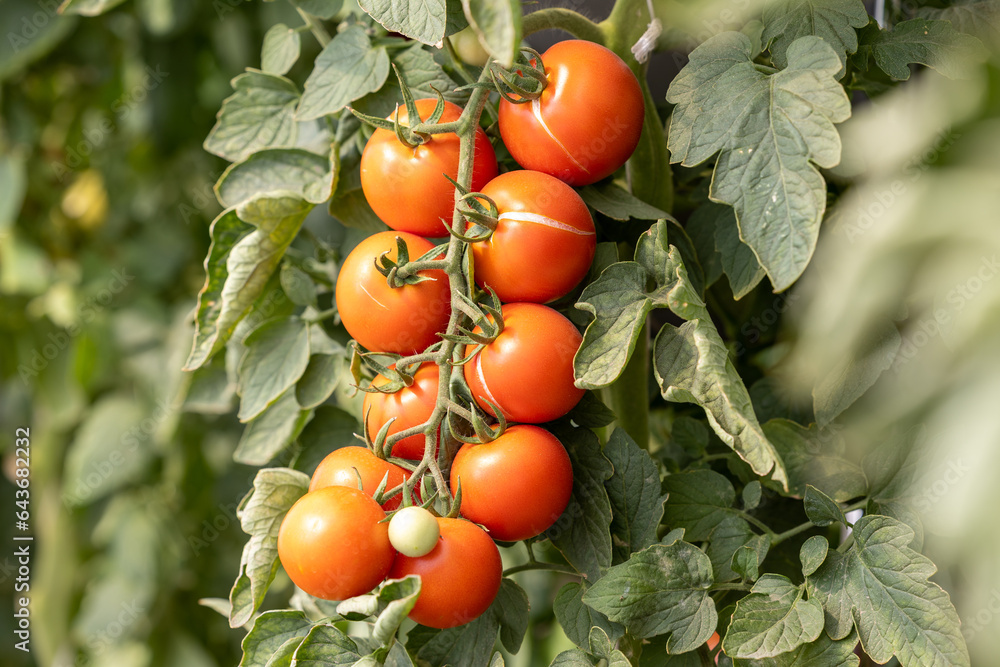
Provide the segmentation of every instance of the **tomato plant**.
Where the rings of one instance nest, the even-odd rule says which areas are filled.
[[[501,100],[499,106],[499,128],[504,142],[517,162],[524,168],[548,173],[576,187],[596,182],[615,172],[629,158],[639,141],[644,113],[643,95],[636,77],[620,57],[601,45],[582,40],[568,40],[555,44],[542,55],[546,85],[538,98],[516,101]]]
[[[439,629],[450,628],[470,622],[483,614],[496,597],[501,585],[502,565],[499,551],[490,537],[480,528],[471,522],[460,519],[438,518],[440,537],[432,550],[425,555],[417,557],[398,555],[389,575],[396,579],[416,574],[421,578],[421,593],[409,616],[421,625]]]
[[[343,486],[358,488],[359,481],[362,485],[362,490],[370,496],[374,494],[383,480],[387,480],[385,490],[390,490],[403,483],[408,477],[406,470],[377,457],[364,447],[354,446],[346,446],[335,450],[329,454],[319,463],[310,480],[309,491],[331,486]],[[383,510],[392,511],[400,506],[402,496],[397,494],[382,504]]]
[[[446,276],[438,270],[430,270],[418,275],[423,281],[392,288],[376,266],[376,260],[385,254],[391,262],[397,259],[397,238],[402,239],[411,254],[417,256],[432,250],[433,246],[423,238],[404,232],[383,232],[369,237],[352,250],[341,266],[336,285],[336,305],[343,325],[359,344],[371,350],[386,352],[404,353],[422,350],[437,340],[437,335],[446,328],[450,310],[450,295]]]
[[[517,425],[508,429],[496,439],[487,443],[463,445],[453,461],[450,474],[451,488],[457,490],[461,483],[462,497],[461,512],[466,518],[485,527],[494,539],[505,541],[517,541],[535,537],[550,527],[562,514],[569,502],[573,479],[572,465],[563,445],[552,435],[540,427],[529,425]]]
[[[583,339],[572,323],[558,312],[544,305],[529,303],[511,303],[502,307],[503,330],[464,367],[465,378],[476,401],[483,410],[493,414],[493,406],[497,406],[507,419],[516,422],[540,423],[556,419],[566,414],[581,398],[584,392],[574,384],[573,358]],[[465,352],[471,353],[475,347],[470,346]]]
[[[497,207],[496,227],[487,242],[472,244],[476,283],[482,287],[490,286],[504,303],[524,301],[543,303],[551,301],[566,294],[580,282],[590,268],[596,246],[596,236],[592,219],[586,204],[574,190],[556,178],[540,172],[522,170],[505,173],[486,184],[482,191]]]
[[[459,138],[453,133],[436,134],[420,139],[421,143],[412,146],[404,143],[392,131],[377,128],[366,145],[360,163],[362,187],[367,200],[376,214],[393,229],[429,237],[446,236],[455,200],[454,187],[446,177],[457,178],[459,162]],[[471,187],[477,190],[497,175],[497,163],[492,146],[482,130],[477,130]],[[430,116],[436,104],[435,99],[420,99],[415,102],[421,120]],[[457,121],[462,109],[446,101],[440,123]],[[408,124],[409,118],[405,108],[393,113],[388,119]]]
[[[428,510],[415,506],[409,506],[401,509],[394,514],[389,524],[389,539],[394,548],[402,555],[408,557],[418,557],[425,556],[437,545],[440,534],[440,528],[436,518]]]
[[[439,368],[432,364],[424,364],[413,375],[413,383],[392,393],[370,392],[365,394],[362,410],[369,431],[374,434],[378,433],[387,421],[393,420],[387,432],[390,436],[421,425],[427,422],[437,403],[439,378]],[[424,434],[414,434],[397,441],[393,446],[392,452],[393,456],[409,459],[421,459],[425,444]],[[370,387],[384,387],[390,382],[385,376],[377,374]]]
[[[367,495],[355,488],[329,485],[307,493],[290,508],[281,523],[277,538],[278,557],[289,577],[306,592],[322,599],[343,600],[371,590],[388,574],[396,556],[388,538],[388,526],[381,522],[385,517],[383,510]]]

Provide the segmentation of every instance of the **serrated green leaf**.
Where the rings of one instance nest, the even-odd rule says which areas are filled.
[[[579,649],[571,649],[560,653],[554,658],[549,667],[595,667],[597,663],[586,653]]]
[[[922,7],[916,10],[916,17],[949,21],[959,31],[976,37],[986,45],[1000,43],[1000,5],[994,0],[985,0],[977,2],[964,1],[948,7],[939,8],[935,7]]]
[[[721,256],[716,246],[716,229],[718,218],[724,214],[732,214],[732,207],[708,202],[696,208],[687,221],[685,228],[695,247],[705,278],[706,289],[715,283],[723,274]]]
[[[625,221],[631,218],[642,220],[654,220],[671,218],[669,214],[639,199],[611,180],[592,185],[585,186],[578,191],[580,195],[589,206],[609,217],[616,220]]]
[[[836,522],[845,526],[849,525],[843,511],[835,501],[812,485],[807,485],[803,502],[806,515],[814,525],[824,527]]]
[[[277,75],[283,75],[287,73],[298,59],[300,52],[300,40],[299,33],[295,30],[282,23],[278,23],[270,28],[264,36],[261,59],[261,68],[264,72]]]
[[[298,126],[292,114],[299,101],[299,94],[295,84],[286,78],[254,70],[250,70],[235,77],[231,83],[235,93],[224,100],[215,124],[204,143],[205,150],[231,161],[239,161],[260,150],[273,147],[288,147],[294,145],[298,134]]]
[[[231,207],[236,206],[256,196],[267,194],[275,196],[279,193],[291,193],[312,204],[319,204],[328,200],[333,193],[336,177],[330,159],[302,149],[266,149],[254,153],[242,161],[230,165],[220,178],[214,189],[222,206]]]
[[[845,638],[853,626],[857,628],[864,651],[878,663],[886,663],[895,655],[904,665],[970,665],[968,650],[959,628],[960,619],[947,593],[928,578],[936,572],[936,566],[924,556],[910,548],[914,532],[903,523],[885,516],[869,515],[861,518],[853,527],[854,545],[844,554],[830,552],[825,563],[807,580],[810,595],[821,602],[826,612],[827,633],[834,639]]]
[[[308,489],[309,477],[303,473],[285,468],[271,468],[258,471],[251,492],[237,512],[243,531],[251,536],[243,550],[240,566],[240,573],[230,595],[231,609],[229,620],[232,628],[241,627],[251,619],[262,601],[278,567],[277,536],[281,521],[288,510]]]
[[[566,448],[573,466],[573,491],[566,509],[560,517],[544,534],[566,558],[568,562],[591,581],[599,579],[603,571],[612,564],[612,541],[610,531],[612,510],[605,483],[613,474],[613,467],[601,450],[600,442],[594,432],[588,429],[553,425],[552,432]]]
[[[522,35],[522,14],[521,3],[517,0],[462,0],[462,5],[466,19],[487,52],[503,67],[511,67],[520,50]]]
[[[684,528],[687,541],[696,542],[708,540],[713,530],[727,517],[733,514],[732,505],[736,498],[735,490],[729,480],[724,476],[711,470],[695,470],[667,476],[662,486],[669,496],[664,516],[665,523],[672,528]]]
[[[414,99],[429,98],[436,98],[439,92],[446,100],[462,105],[467,98],[468,93],[464,91],[456,91],[457,84],[445,71],[428,48],[420,44],[415,44],[410,47],[398,50],[389,57],[391,61],[409,89]],[[379,117],[388,117],[399,106],[403,105],[401,89],[394,75],[380,89],[357,100],[353,107],[363,113]]]
[[[822,429],[815,425],[806,428],[792,421],[781,419],[772,419],[764,424],[763,429],[768,439],[780,455],[788,474],[790,495],[803,498],[808,483],[840,503],[866,494],[869,486],[860,466],[844,457],[846,446],[842,437],[833,431]]]
[[[266,465],[291,444],[302,430],[311,415],[310,411],[301,409],[296,399],[295,390],[288,389],[258,416],[248,423],[244,430],[233,456],[234,461],[247,465],[259,466]]]
[[[901,336],[893,323],[887,319],[874,334],[866,347],[855,354],[842,360],[817,383],[812,392],[814,408],[817,423],[821,427],[827,426],[875,384],[884,371],[889,369],[896,357],[902,342]]]
[[[195,337],[192,350],[185,364],[185,370],[193,370],[200,367],[228,341],[236,327],[263,293],[268,281],[280,262],[285,251],[294,239],[312,205],[292,196],[276,198],[262,195],[247,200],[236,209],[223,212],[213,223],[210,231],[213,241],[205,261],[206,282],[199,294]],[[258,229],[252,230],[244,222],[254,225]]]
[[[770,549],[771,539],[768,535],[753,536],[749,541],[734,552],[730,564],[731,569],[744,581],[756,581],[760,575],[759,569]]]
[[[740,574],[732,568],[734,554],[744,546],[754,543],[756,536],[747,521],[740,516],[735,514],[726,517],[711,531],[705,551],[711,560],[716,582],[725,582],[741,578]]]
[[[754,413],[748,392],[728,355],[728,351],[711,320],[692,320],[678,328],[668,324],[662,328],[654,343],[653,358],[654,372],[664,398],[669,401],[694,403],[704,408],[710,423],[717,435],[761,476],[770,475],[770,479],[786,488],[788,479],[780,457],[765,436]]]
[[[317,288],[315,283],[310,275],[292,263],[286,262],[281,265],[279,280],[283,291],[292,303],[298,306],[309,306],[316,307]]]
[[[580,401],[565,416],[575,424],[586,428],[597,429],[614,423],[618,416],[592,391],[586,391]]]
[[[616,648],[615,643],[611,640],[606,632],[601,627],[595,627],[590,629],[589,642],[591,649],[591,653],[600,660],[600,664],[609,667],[632,667],[630,661],[621,651]]]
[[[372,632],[372,638],[381,644],[386,645],[390,643],[399,627],[415,605],[421,589],[421,582],[418,576],[412,575],[400,580],[390,580],[380,585],[376,598],[384,607],[375,622]]]
[[[805,588],[793,585],[786,577],[767,573],[760,578],[751,590],[751,594],[738,601],[730,624],[722,643],[724,652],[732,658],[769,658],[794,650],[801,645],[816,640],[823,631],[824,622],[822,605],[816,600],[804,600]]]
[[[655,463],[647,451],[640,448],[623,429],[618,428],[612,434],[604,448],[604,454],[614,467],[614,474],[605,483],[612,510],[611,532],[613,541],[613,564],[624,562],[631,554],[657,542],[656,532],[663,514],[663,507],[666,496],[662,496],[659,472]]]
[[[309,633],[295,652],[293,660],[294,667],[350,667],[362,660],[365,652],[360,648],[353,638],[349,637],[333,625],[316,625]]]
[[[673,653],[682,653],[693,650],[707,641],[716,628],[718,617],[709,589],[713,582],[711,563],[704,552],[685,542],[676,542],[670,545],[657,544],[635,554],[626,562],[612,567],[584,594],[583,601],[613,621],[623,623],[638,638],[667,635],[667,651]]]
[[[823,38],[837,54],[842,64],[841,72],[837,77],[842,76],[846,62],[846,54],[854,53],[858,47],[858,37],[855,29],[865,27],[870,19],[862,0],[781,0],[765,5],[763,14],[764,28],[762,41],[769,43],[772,59],[779,68],[787,67],[786,53],[790,44],[800,37],[814,35]]]
[[[615,641],[624,635],[625,629],[621,624],[612,622],[603,614],[584,604],[582,598],[587,589],[580,583],[572,582],[563,586],[557,594],[553,605],[553,609],[557,620],[569,639],[576,645],[585,650],[590,651],[590,633],[592,628],[599,627],[603,629],[608,637]]]
[[[907,80],[910,75],[910,64],[915,63],[927,66],[950,78],[967,78],[971,70],[969,66],[983,59],[986,52],[981,42],[976,38],[958,31],[947,21],[918,18],[897,23],[889,30],[882,30],[873,21],[860,32],[860,44],[854,63],[866,70],[869,59],[873,57],[878,67],[892,78],[898,80]]]
[[[733,207],[714,205],[719,209],[716,213],[715,234],[715,246],[719,254],[721,267],[728,280],[735,299],[738,300],[750,293],[763,279],[766,273],[749,246],[741,241],[739,229]]]
[[[834,125],[850,117],[850,101],[834,77],[842,65],[836,53],[819,37],[802,37],[787,47],[788,69],[772,74],[764,74],[753,64],[751,39],[740,33],[726,32],[709,39],[691,53],[689,63],[672,82],[666,97],[676,105],[670,121],[669,142],[671,161],[694,167],[719,153],[710,194],[712,199],[735,207],[742,241],[751,247],[778,292],[796,282],[812,256],[826,204],[826,186],[815,165],[830,168],[840,161],[840,140]]]
[[[831,640],[825,633],[821,633],[817,640],[800,646],[795,650],[778,655],[772,658],[754,659],[737,659],[732,662],[737,667],[857,667],[860,663],[860,658],[853,652],[858,642],[856,633],[852,633],[847,638],[837,641]]]
[[[805,576],[810,576],[822,565],[826,558],[829,548],[829,542],[824,536],[818,535],[814,535],[807,539],[802,545],[800,549],[800,561],[802,565],[802,571]]]
[[[314,625],[302,611],[280,610],[278,611],[266,611],[256,618],[250,631],[244,638],[242,644],[243,656],[239,667],[267,667],[272,664],[272,656],[281,649],[290,655],[284,645],[296,640],[292,645],[296,648]]]
[[[449,18],[449,3],[444,0],[406,0],[402,2],[398,0],[358,0],[361,7],[374,19],[389,31],[399,33],[428,45],[438,44],[444,38]]]
[[[310,358],[306,369],[296,386],[296,398],[301,408],[309,410],[317,407],[328,399],[339,384],[346,360],[343,354],[328,355],[324,354],[314,354]]]
[[[242,398],[238,418],[244,422],[254,419],[299,380],[309,363],[309,347],[308,324],[299,317],[266,323],[252,332],[244,342],[247,350],[240,362],[238,390]]]
[[[316,59],[313,70],[304,84],[304,91],[295,113],[297,120],[311,120],[339,111],[352,102],[382,87],[389,75],[390,63],[388,53],[384,47],[373,47],[363,28],[357,25],[348,27],[331,40]]]

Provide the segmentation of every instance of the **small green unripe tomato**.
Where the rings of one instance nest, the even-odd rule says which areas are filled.
[[[421,557],[432,551],[438,542],[440,531],[437,520],[431,512],[419,506],[411,506],[402,508],[394,514],[389,523],[388,533],[390,542],[399,553],[409,557]]]
[[[451,36],[452,44],[460,59],[468,64],[480,67],[484,67],[489,62],[490,58],[489,54],[483,47],[472,27],[468,27]]]

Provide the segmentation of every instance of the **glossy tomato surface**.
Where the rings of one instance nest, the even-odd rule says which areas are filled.
[[[313,474],[309,486],[310,491],[330,486],[343,486],[357,489],[359,475],[365,492],[371,497],[381,484],[383,478],[388,474],[387,491],[403,483],[409,476],[408,471],[398,466],[379,458],[364,446],[346,446],[333,451],[322,460]],[[382,505],[385,510],[390,511],[400,507],[402,495],[398,493]]]
[[[573,358],[582,341],[582,336],[571,322],[558,312],[546,306],[532,303],[511,303],[503,306],[504,329],[494,341],[484,347],[478,355],[464,366],[464,376],[479,406],[493,415],[489,402],[497,405],[510,422],[540,423],[553,420],[567,413],[582,397],[585,392],[574,385]],[[466,354],[470,354],[474,348],[467,345]]]
[[[613,52],[595,43],[579,40],[568,40],[554,44],[542,56],[548,84],[538,100],[520,104],[501,100],[499,110],[499,128],[504,143],[516,161],[525,168],[548,173],[574,186],[593,183],[613,173],[626,162],[638,143],[642,128],[644,113],[643,95],[637,79],[625,63]]]
[[[404,232],[385,231],[375,234],[359,243],[343,262],[336,284],[336,305],[342,321],[348,332],[359,344],[371,351],[411,354],[421,351],[439,340],[438,333],[445,331],[450,313],[450,294],[447,276],[442,270],[422,271],[429,279],[419,283],[390,288],[385,277],[375,267],[375,259],[385,252],[389,252],[389,258],[395,260],[397,255],[396,236],[403,238],[408,249],[410,259],[414,260],[435,247],[424,238]]]
[[[461,513],[468,519],[485,527],[493,539],[505,541],[517,541],[537,536],[551,526],[564,511],[569,501],[573,483],[572,465],[565,449],[558,439],[543,428],[532,425],[516,425],[509,428],[497,439],[486,444],[464,444],[453,461],[450,476],[450,486],[454,494],[460,482],[462,491]]]
[[[595,227],[587,206],[575,190],[553,176],[536,171],[520,170],[502,174],[488,183],[481,192],[497,204],[499,223],[489,240],[472,244],[476,282],[482,287],[491,286],[503,302],[525,301],[543,303],[559,298],[573,289],[588,272],[596,247]]]
[[[444,175],[457,179],[460,147],[459,138],[454,133],[430,134],[425,143],[411,147],[400,142],[393,131],[376,129],[367,143],[360,162],[362,191],[374,211],[386,224],[394,229],[429,237],[448,236],[446,224],[450,225],[455,202],[455,188]],[[497,174],[498,168],[495,153],[484,131],[480,127],[476,133],[471,189],[476,192]],[[420,118],[426,120],[437,104],[437,99],[422,99],[415,102]],[[457,121],[463,111],[457,105],[447,102],[440,122]],[[405,106],[398,109],[401,124],[406,124],[408,118]],[[388,119],[395,118],[395,111]]]
[[[438,518],[440,533],[437,544],[428,554],[418,557],[398,555],[389,574],[390,578],[400,578],[410,575],[420,575],[422,584],[419,597],[409,616],[412,620],[429,627],[441,629],[453,627],[472,621],[487,610],[498,593],[502,577],[502,564],[499,550],[491,538],[478,526],[463,519]]]
[[[437,365],[429,363],[421,366],[414,375],[414,383],[391,394],[370,392],[365,394],[362,412],[366,417],[368,429],[373,439],[386,422],[395,417],[388,431],[389,436],[427,422],[436,404],[439,382],[439,369]],[[392,451],[393,456],[408,459],[421,459],[423,454],[425,445],[425,437],[421,434],[408,437],[394,444]],[[389,382],[384,376],[378,374],[372,382],[372,386],[383,386]]]
[[[277,544],[279,558],[288,575],[298,587],[313,596],[330,600],[341,600],[366,593],[379,584],[389,572],[396,554],[389,541],[387,523],[378,523],[386,517],[384,511],[367,495],[355,488],[332,486],[307,493],[290,508],[280,526]]]

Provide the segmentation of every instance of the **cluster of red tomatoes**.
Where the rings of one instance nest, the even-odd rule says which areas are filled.
[[[492,441],[464,444],[450,462],[450,490],[461,488],[460,518],[441,518],[418,506],[400,507],[400,494],[380,506],[371,498],[380,485],[392,490],[409,479],[409,470],[376,456],[366,446],[335,449],[316,469],[308,492],[288,512],[279,532],[278,552],[285,569],[297,586],[317,597],[339,600],[368,592],[387,577],[421,576],[421,593],[410,615],[418,623],[437,628],[453,627],[476,618],[488,608],[499,590],[503,566],[494,540],[509,542],[532,538],[547,530],[565,510],[572,490],[573,468],[563,444],[540,424],[563,417],[584,395],[574,384],[573,359],[583,337],[564,315],[544,304],[568,294],[588,272],[596,247],[595,227],[588,208],[572,186],[597,182],[620,168],[638,143],[644,111],[641,89],[633,74],[613,52],[591,42],[569,41],[555,45],[542,56],[547,84],[539,97],[517,105],[503,98],[499,110],[499,132],[509,152],[524,169],[500,174],[494,149],[482,128],[476,130],[471,189],[496,206],[491,235],[471,244],[472,274],[478,287],[492,290],[502,302],[500,331],[487,343],[465,345],[463,375],[479,410],[513,424]],[[347,331],[368,351],[406,355],[417,354],[441,340],[451,317],[452,292],[447,274],[437,269],[419,271],[416,280],[393,285],[378,268],[377,260],[397,262],[400,238],[410,260],[429,254],[436,247],[427,239],[447,236],[455,204],[455,188],[444,175],[457,179],[460,141],[454,133],[428,134],[414,146],[401,142],[395,132],[376,128],[366,147],[361,161],[362,187],[371,207],[392,230],[368,237],[345,258],[335,287],[338,312]],[[437,404],[442,369],[428,361],[414,371],[411,382],[394,393],[367,392],[363,407],[368,433],[377,434],[389,421],[388,437],[428,423]],[[426,439],[422,432],[394,442],[391,456],[415,461],[424,455]],[[439,123],[456,121],[463,111],[447,102]],[[421,119],[431,115],[438,100],[416,100]],[[594,97],[593,90],[614,85],[619,94]],[[384,387],[391,379],[378,374],[368,389]],[[406,123],[406,110],[399,109],[399,123]]]

